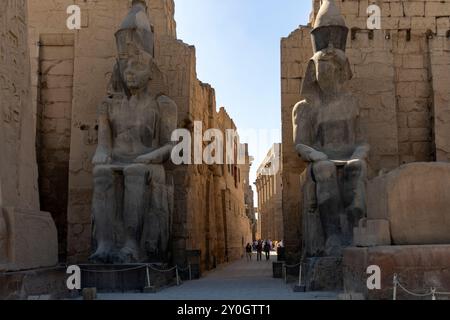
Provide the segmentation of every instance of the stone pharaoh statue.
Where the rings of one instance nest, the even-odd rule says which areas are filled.
[[[353,228],[366,213],[365,200],[366,162],[370,148],[361,138],[358,102],[345,88],[345,84],[353,76],[345,52],[348,30],[343,19],[333,1],[325,0],[322,5],[315,22],[314,28],[312,32],[314,55],[309,62],[300,93],[304,99],[295,106],[293,112],[294,135],[296,150],[304,161],[309,162],[308,173],[308,184],[313,187],[309,195],[307,189],[305,203],[309,204],[304,215],[308,220],[308,212],[316,216],[315,220],[304,221],[304,225],[310,228],[305,233],[307,254],[311,256],[340,256],[342,247],[351,245]]]
[[[118,58],[111,81],[109,94],[99,108],[98,130],[98,147],[93,160],[94,166],[93,233],[95,252],[89,260],[99,263],[124,263],[154,261],[167,258],[170,227],[170,208],[172,202],[170,188],[167,183],[164,163],[169,160],[173,145],[170,138],[177,125],[177,107],[173,101],[164,95],[156,96],[151,93],[149,84],[152,78],[153,56],[153,33],[146,11],[146,4],[141,1],[133,1],[132,8],[116,34]]]

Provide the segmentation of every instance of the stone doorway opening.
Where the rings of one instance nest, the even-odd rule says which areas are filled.
[[[68,188],[71,133],[72,105],[72,99],[74,64],[74,36],[65,34],[49,34],[40,36],[39,49],[39,73],[37,107],[37,132],[36,147],[38,164],[40,200],[40,210],[50,212],[56,225],[58,233],[59,255],[59,261],[65,261],[67,253],[67,224]]]

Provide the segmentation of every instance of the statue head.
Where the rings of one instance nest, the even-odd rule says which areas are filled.
[[[125,85],[131,92],[143,89],[147,87],[151,78],[151,69],[152,57],[146,52],[138,48],[130,43],[128,52],[122,57],[124,63],[123,64],[121,70],[121,76]]]
[[[132,6],[127,15],[124,19],[115,35],[118,55],[118,60],[115,66],[108,90],[110,94],[124,94],[129,97],[133,91],[141,89],[148,85],[151,75],[154,53],[154,36],[150,18],[147,13],[147,6],[145,0],[132,0]]]
[[[152,56],[154,56],[154,34],[150,17],[147,12],[147,6],[145,0],[133,0],[132,6],[127,15],[124,19],[115,35],[119,57],[123,52],[127,50],[128,43],[132,42]]]
[[[345,52],[348,34],[349,30],[346,25],[344,19],[334,1],[335,0],[323,0],[321,7],[315,20],[314,27],[311,33],[313,47],[314,53],[327,48],[331,44],[335,47]]]
[[[322,98],[332,97],[338,95],[341,91],[344,84],[352,78],[352,74],[350,65],[345,53],[348,31],[343,18],[333,0],[324,0],[315,21],[314,28],[311,33],[313,42],[314,56],[310,59],[302,86],[301,93],[304,98],[312,102]]]
[[[329,94],[336,94],[340,92],[342,87],[345,82],[351,79],[352,74],[349,62],[345,54],[342,50],[333,48],[331,44],[328,48],[320,51],[315,54],[312,59],[315,65],[316,81],[322,93]]]

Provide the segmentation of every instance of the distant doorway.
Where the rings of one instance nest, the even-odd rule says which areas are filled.
[[[65,261],[67,253],[67,226],[68,184],[71,135],[72,101],[74,61],[74,39],[72,35],[41,35],[39,53],[39,74],[37,108],[37,136],[36,143],[39,177],[40,203],[42,211],[50,212],[55,222],[58,231],[59,257],[60,261]]]

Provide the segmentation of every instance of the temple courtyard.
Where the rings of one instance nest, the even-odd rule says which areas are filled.
[[[221,265],[216,269],[204,275],[200,280],[196,280],[184,282],[179,286],[175,286],[164,289],[155,294],[125,293],[98,294],[98,300],[254,300],[258,301],[289,300],[334,300],[338,298],[338,293],[328,292],[318,292],[296,293],[293,290],[294,282],[285,283],[284,279],[274,279],[272,273],[272,262],[276,260],[276,256],[271,256],[271,261],[256,261],[256,255],[254,255],[251,263],[243,259],[232,263]]]

